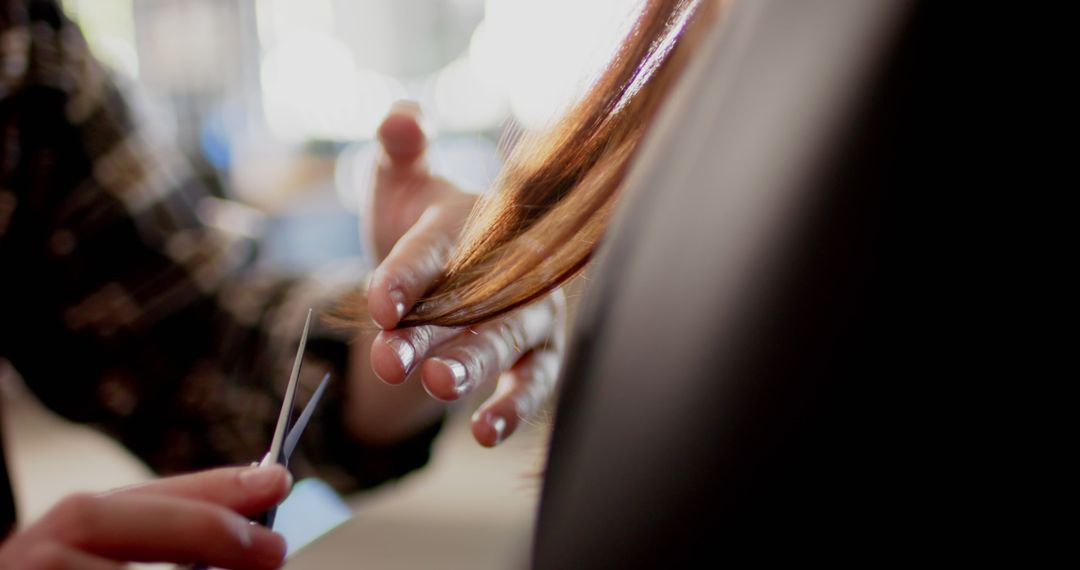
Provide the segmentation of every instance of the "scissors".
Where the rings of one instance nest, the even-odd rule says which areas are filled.
[[[278,418],[269,450],[259,462],[251,464],[262,467],[279,464],[287,469],[289,460],[319,401],[330,378],[330,373],[326,373],[303,411],[294,424],[291,424],[297,385],[313,311],[309,309]],[[253,524],[258,524],[272,529],[278,508],[276,506],[263,513],[250,517]],[[207,570],[207,566],[198,564],[187,567],[191,570]]]
[[[330,372],[326,373],[303,411],[295,423],[291,424],[297,385],[312,317],[312,310],[309,309],[278,418],[269,450],[257,465],[264,467],[278,463],[287,469],[289,460],[316,407],[320,400],[330,378]],[[252,518],[252,521],[272,529],[277,510],[276,506],[269,510]]]

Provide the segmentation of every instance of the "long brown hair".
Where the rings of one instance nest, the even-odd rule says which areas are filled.
[[[465,228],[462,241],[441,277],[403,320],[400,326],[424,325],[465,326],[482,322],[533,301],[577,275],[588,263],[604,233],[627,169],[645,132],[686,60],[680,49],[689,23],[698,16],[700,0],[649,0],[608,67],[590,89],[586,96],[549,130],[523,137],[509,157],[492,194],[481,200]]]

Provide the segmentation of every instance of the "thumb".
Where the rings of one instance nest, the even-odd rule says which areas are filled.
[[[389,167],[410,167],[422,158],[427,146],[427,137],[421,108],[417,102],[406,100],[401,100],[394,103],[387,116],[378,128],[377,135],[389,163]]]

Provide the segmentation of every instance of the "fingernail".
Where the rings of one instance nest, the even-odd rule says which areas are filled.
[[[450,370],[453,377],[455,391],[458,395],[462,395],[467,388],[467,370],[463,363],[457,360],[443,357],[435,357],[432,359],[443,364]]]
[[[405,302],[405,296],[403,292],[397,289],[394,289],[389,292],[389,296],[394,305],[394,306],[398,322],[402,319],[405,314],[406,309]]]
[[[249,490],[255,493],[264,494],[280,490],[284,480],[284,489],[291,489],[292,479],[291,475],[286,469],[284,478],[281,475],[282,468],[270,466],[272,467],[254,467],[241,472],[239,476],[241,483]]]
[[[503,440],[505,433],[507,423],[504,417],[496,415],[489,416],[489,424],[496,434],[495,445],[500,444]]]
[[[391,337],[385,341],[396,353],[402,365],[404,371],[407,376],[410,373],[415,356],[415,351],[412,345],[407,341],[399,337]]]

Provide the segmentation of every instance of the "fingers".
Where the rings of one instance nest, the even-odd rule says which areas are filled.
[[[380,125],[377,131],[377,136],[388,160],[379,167],[391,167],[398,168],[414,166],[423,155],[427,145],[427,136],[421,123],[422,118],[420,105],[413,101],[402,100],[395,102],[387,116]]]
[[[396,104],[379,128],[378,135],[383,150],[367,210],[369,216],[364,225],[371,251],[380,262],[368,287],[368,310],[374,321],[383,329],[391,329],[439,275],[445,264],[476,198],[459,190],[444,180],[430,175],[424,157],[427,141],[419,106],[413,102],[403,101]]]
[[[292,484],[292,477],[280,464],[264,467],[231,467],[215,469],[187,475],[176,476],[112,491],[106,495],[150,495],[169,496],[210,502],[246,515],[261,513],[279,503],[287,496]]]
[[[374,181],[365,199],[364,236],[370,251],[380,260],[386,255],[400,236],[417,220],[433,197],[432,181],[424,155],[427,145],[427,137],[422,126],[422,119],[419,106],[411,102],[403,101],[395,104],[378,129],[381,150],[375,171]]]
[[[537,303],[528,306],[510,315],[473,328],[438,347],[421,366],[421,379],[425,388],[435,398],[448,401],[457,399],[486,382],[495,381],[503,371],[508,370],[526,353],[535,348],[551,342],[554,337],[559,310],[554,306],[555,301],[551,296]]]
[[[473,415],[471,421],[472,432],[477,442],[486,447],[492,447],[499,444],[515,432],[522,419],[532,417],[540,408],[553,391],[557,376],[561,356],[558,351],[550,349],[533,350],[525,356],[510,370],[501,376],[495,392]]]
[[[509,316],[469,329],[424,326],[379,332],[371,344],[369,364],[378,377],[388,384],[401,384],[416,371],[420,371],[420,382],[429,395],[439,400],[455,400],[486,382],[500,380],[495,391],[473,416],[472,427],[477,442],[490,447],[501,442],[516,430],[521,419],[532,416],[553,392],[564,345],[565,297],[560,289],[541,301],[528,306]],[[367,418],[378,414],[368,413]]]
[[[385,330],[392,329],[417,300],[440,275],[452,251],[456,240],[475,198],[455,191],[445,193],[419,217],[418,221],[403,234],[373,273],[368,290],[368,307],[370,315],[376,324]]]
[[[264,511],[283,500],[291,484],[290,475],[279,466],[261,468],[222,468],[195,474],[169,478],[100,495],[81,494],[68,497],[51,510],[37,523],[5,543],[0,556],[0,566],[6,567],[11,560],[18,561],[12,567],[113,569],[122,567],[116,562],[140,561],[188,564],[203,563],[222,568],[243,569],[278,568],[284,559],[285,543],[281,536],[253,523],[237,512],[253,514]]]
[[[277,568],[284,560],[285,544],[281,536],[263,527],[249,523],[247,519],[223,507],[205,502],[169,496],[140,493],[119,493],[105,496],[77,495],[67,498],[51,511],[35,529],[50,539],[94,555],[120,561],[170,562],[184,564],[203,563],[222,568],[259,570]]]
[[[460,334],[460,330],[443,327],[431,326],[421,326],[411,328],[380,332],[372,343],[370,356],[372,369],[378,377],[388,384],[401,384],[433,349],[448,340]]]

